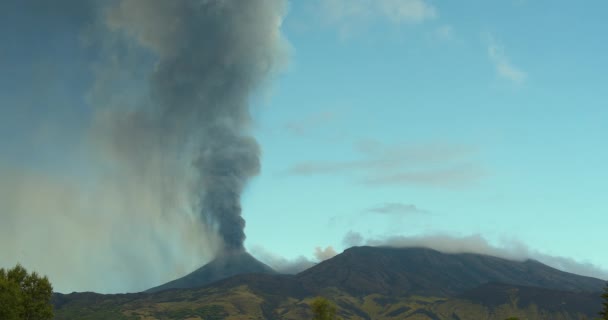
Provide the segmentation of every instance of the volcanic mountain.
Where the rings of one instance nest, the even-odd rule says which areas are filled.
[[[233,276],[243,274],[277,274],[272,268],[256,259],[244,250],[227,252],[217,256],[214,260],[185,276],[156,287],[147,290],[146,292],[152,293],[170,289],[183,288],[192,288],[199,287]]]
[[[415,319],[438,320],[477,319],[502,320],[513,316],[523,319],[552,319],[577,320],[594,318],[601,307],[601,291],[605,284],[603,280],[560,271],[534,260],[516,261],[480,254],[449,254],[422,248],[353,247],[296,275],[277,274],[271,269],[245,252],[240,252],[224,255],[186,276],[142,293],[119,295],[102,295],[90,293],[55,294],[53,299],[58,320],[82,318],[93,319],[123,319],[140,318],[171,319],[261,319],[302,320],[311,318],[310,303],[312,297],[323,296],[335,302],[338,307],[338,314],[342,319],[377,320]]]
[[[485,255],[464,253],[460,254],[448,254],[425,248],[400,248],[363,246],[350,248],[338,255],[300,273],[296,277],[310,288],[335,287],[355,295],[377,294],[394,295],[417,294],[423,295],[446,296],[458,294],[483,284],[492,282],[577,292],[601,292],[605,283],[601,280],[560,271],[534,260],[516,261]]]

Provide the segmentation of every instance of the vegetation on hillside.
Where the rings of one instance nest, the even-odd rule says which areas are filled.
[[[592,319],[599,309],[601,302],[598,294],[590,294],[597,298],[593,302],[595,306],[587,314],[576,304],[578,300],[565,299],[566,305],[561,305],[551,308],[556,304],[535,303],[523,297],[524,292],[518,292],[514,297],[518,302],[487,292],[497,297],[494,304],[453,297],[454,298],[420,296],[354,295],[335,289],[329,289],[318,292],[289,293],[277,286],[257,288],[253,285],[238,285],[233,286],[220,286],[181,290],[174,290],[151,294],[140,293],[134,294],[105,295],[90,293],[75,293],[67,295],[55,294],[57,320],[88,319],[104,320],[109,319],[158,319],[163,320],[191,318],[196,319],[239,320],[244,318],[257,319],[306,320],[313,319],[312,301],[314,296],[322,296],[335,306],[335,312],[321,313],[331,317],[356,320],[371,319],[377,320],[432,319],[446,320],[461,319],[476,319],[503,320],[513,317],[520,319]]]
[[[19,320],[23,319],[30,320],[42,320],[53,319],[53,308],[51,304],[52,288],[51,284],[46,276],[41,277],[36,272],[28,273],[26,269],[19,265],[9,270],[0,269],[0,319],[7,320]]]
[[[607,284],[602,295],[603,300],[603,307],[601,312],[600,313],[601,319],[606,320],[608,320],[608,282]]]
[[[336,320],[336,306],[330,301],[325,298],[321,297],[316,297],[311,303],[311,309],[313,313],[313,320]]]

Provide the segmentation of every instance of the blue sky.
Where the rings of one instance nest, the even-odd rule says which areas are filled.
[[[341,238],[351,229],[373,238],[388,235],[418,235],[427,233],[480,234],[497,243],[503,238],[515,238],[543,252],[571,257],[608,267],[608,261],[601,247],[604,227],[608,224],[606,189],[608,155],[604,142],[608,134],[608,114],[603,86],[607,81],[608,62],[602,57],[608,45],[600,40],[608,28],[600,13],[606,5],[598,1],[579,6],[564,2],[521,1],[449,3],[424,2],[430,13],[415,12],[396,20],[376,7],[382,2],[353,1],[366,9],[361,13],[348,14],[331,11],[348,1],[328,1],[326,7],[317,3],[292,2],[283,29],[292,49],[290,67],[276,82],[270,100],[256,113],[260,140],[264,148],[263,173],[252,185],[245,199],[248,245],[258,244],[288,257],[308,252],[311,245],[342,247]],[[367,143],[397,153],[413,153],[409,156],[392,155],[397,169],[370,168],[365,162],[379,156],[358,150]],[[425,213],[394,209],[393,216],[374,214],[366,210],[396,203],[414,206]],[[377,175],[411,175],[392,182],[364,183]],[[435,182],[415,178],[416,174],[437,175]],[[286,227],[269,229],[268,218]],[[295,169],[306,165],[322,167],[300,172]]]
[[[608,224],[608,120],[607,97],[608,69],[605,14],[608,4],[600,0],[576,4],[564,1],[483,1],[447,2],[416,0],[315,0],[290,2],[281,29],[288,45],[288,57],[282,71],[252,98],[253,132],[263,149],[261,174],[251,181],[243,197],[247,249],[269,261],[324,258],[314,254],[317,247],[339,252],[352,244],[344,237],[356,234],[369,241],[389,242],[394,238],[447,239],[482,237],[493,247],[527,251],[531,257],[564,257],[608,271],[608,257],[605,253],[605,228]],[[78,19],[71,16],[62,23],[45,23],[55,16],[25,10],[0,22],[0,34],[6,39],[0,50],[0,68],[7,77],[0,77],[0,170],[6,178],[0,188],[4,193],[5,236],[19,248],[0,256],[1,266],[21,261],[57,277],[60,290],[129,291],[151,287],[159,280],[185,273],[208,258],[205,245],[178,251],[180,242],[201,230],[182,231],[185,219],[167,224],[173,232],[163,236],[161,219],[140,225],[137,214],[116,214],[154,208],[145,200],[153,191],[135,194],[123,203],[110,187],[99,197],[85,197],[73,204],[69,196],[91,186],[92,155],[86,137],[93,120],[91,91],[95,76],[91,64],[100,54],[82,46]],[[43,251],[80,253],[98,249],[117,273],[132,263],[187,260],[180,268],[158,267],[137,282],[114,284],[73,280],[60,274],[65,265],[60,261],[31,257]],[[23,217],[38,217],[30,211],[47,211],[57,225],[46,237],[39,234],[49,225]],[[101,199],[116,203],[104,204],[94,213],[80,212]],[[73,238],[83,234],[92,236],[75,247]],[[153,248],[159,253],[143,253],[134,246]],[[146,180],[119,184],[141,186]],[[132,239],[128,230],[140,230]],[[118,233],[114,240],[103,235]],[[171,275],[157,275],[171,269]]]

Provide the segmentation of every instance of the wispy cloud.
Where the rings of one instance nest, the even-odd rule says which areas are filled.
[[[474,147],[437,143],[422,145],[400,145],[388,146],[374,140],[366,140],[358,142],[355,147],[361,155],[360,159],[344,161],[309,161],[296,164],[287,170],[288,174],[294,175],[351,174],[357,176],[360,183],[371,186],[422,185],[426,186],[453,187],[473,184],[485,175],[485,171],[478,165],[471,162],[470,158],[478,151]]]
[[[363,140],[355,143],[355,148],[362,155],[362,159],[346,161],[329,162],[321,161],[315,161],[303,162],[295,165],[288,170],[289,173],[297,175],[322,174],[335,173],[357,169],[370,170],[378,170],[382,171],[407,165],[411,166],[424,164],[427,165],[447,162],[469,156],[475,153],[476,149],[466,146],[435,143],[423,145],[409,145],[403,144],[399,145],[389,146],[374,140]]]
[[[323,15],[328,22],[338,27],[343,35],[349,33],[358,25],[370,23],[376,20],[384,20],[394,24],[413,24],[420,23],[437,18],[439,16],[437,9],[426,0],[318,0],[319,7]]]
[[[590,263],[578,261],[571,258],[546,254],[531,248],[519,241],[511,239],[502,241],[497,245],[492,244],[480,234],[476,234],[465,236],[458,236],[447,234],[431,234],[412,236],[396,236],[372,239],[366,239],[359,233],[354,231],[350,231],[343,237],[343,244],[347,247],[363,245],[378,246],[386,246],[406,248],[409,247],[420,247],[433,249],[442,252],[450,254],[461,253],[468,253],[489,255],[512,260],[522,260],[533,259],[553,267],[567,272],[594,277],[601,279],[608,279],[608,271]]]
[[[294,259],[288,259],[272,252],[261,246],[257,245],[247,249],[247,250],[258,259],[271,267],[275,270],[280,273],[289,274],[296,274],[313,266],[317,263],[303,256],[300,256]]]
[[[394,23],[419,23],[427,20],[436,18],[438,15],[437,10],[425,0],[375,0],[368,3],[374,3],[382,13]]]
[[[247,249],[261,261],[267,264],[275,270],[281,273],[288,274],[296,274],[309,268],[317,264],[318,263],[333,257],[338,254],[332,246],[323,247],[316,247],[313,254],[316,259],[310,259],[304,256],[299,256],[293,259],[288,259],[272,252],[261,246],[257,245]]]
[[[389,202],[367,209],[366,212],[371,213],[389,215],[402,215],[423,214],[427,214],[431,212],[420,208],[412,204],[408,204],[396,202]]]
[[[455,188],[463,186],[471,186],[485,176],[486,172],[481,167],[470,164],[468,165],[451,167],[446,169],[430,169],[407,172],[382,174],[366,178],[362,181],[364,184],[372,186],[392,186],[414,185],[438,187],[446,187]]]
[[[496,71],[499,76],[512,82],[518,84],[522,84],[526,81],[527,77],[527,73],[518,67],[512,64],[510,60],[506,54],[504,47],[500,44],[491,36],[491,35],[487,37],[488,39],[488,45],[487,49],[488,55],[495,67]]]
[[[336,112],[330,111],[324,111],[311,114],[303,118],[290,122],[285,125],[285,129],[289,132],[295,135],[303,135],[311,131],[323,126],[327,125],[336,120],[337,116]]]

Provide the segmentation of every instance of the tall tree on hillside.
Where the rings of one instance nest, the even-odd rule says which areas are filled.
[[[602,298],[604,299],[602,311],[600,313],[601,319],[605,319],[608,320],[608,282],[606,286],[604,289],[604,293],[602,294]]]
[[[53,309],[50,302],[52,294],[52,286],[46,276],[42,277],[35,272],[29,273],[22,266],[18,265],[11,270],[0,269],[0,319],[48,320],[53,319]]]
[[[11,320],[19,320],[22,312],[21,309],[21,296],[20,289],[16,283],[10,282],[6,279],[6,275],[4,270],[0,268],[0,319]]]
[[[313,300],[311,304],[311,308],[313,313],[313,320],[336,320],[336,307],[333,303],[326,299],[322,297],[318,297]]]

